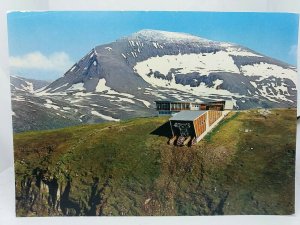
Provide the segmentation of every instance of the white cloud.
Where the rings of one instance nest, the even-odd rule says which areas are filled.
[[[36,52],[32,52],[22,56],[11,56],[10,59],[10,64],[11,68],[18,69],[35,69],[42,70],[61,71],[65,71],[71,67],[74,63],[71,60],[68,54],[64,52],[56,52],[48,56],[44,55],[41,52],[37,51]]]

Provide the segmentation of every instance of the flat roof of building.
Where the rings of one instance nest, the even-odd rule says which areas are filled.
[[[212,104],[217,103],[222,104],[230,102],[232,102],[232,100],[227,100],[227,99],[225,100],[218,100],[205,102],[203,101],[190,101],[186,100],[188,101],[176,100],[178,101],[174,100],[159,100],[153,102],[160,103],[185,103],[200,104]]]
[[[195,102],[187,101],[181,101],[177,100],[179,101],[171,100],[159,100],[154,102],[159,103],[193,103]]]
[[[185,111],[181,111],[177,113],[172,117],[168,120],[175,121],[193,121],[203,114],[207,112],[207,110],[200,110],[202,111],[194,110],[196,111],[190,110],[192,111],[189,110]]]

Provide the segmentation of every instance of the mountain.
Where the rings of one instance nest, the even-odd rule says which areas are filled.
[[[61,105],[62,108],[52,104],[52,102],[49,98],[45,98],[36,94],[41,90],[52,82],[50,82],[39,80],[29,79],[17,76],[10,76],[11,86],[12,114],[13,122],[13,126],[14,132],[21,132],[31,130],[43,130],[80,124],[77,118],[74,117],[71,112],[69,113],[61,111],[67,108],[66,102],[59,101],[59,99],[56,100],[56,103]]]
[[[45,93],[72,92],[105,93],[109,96],[101,96],[108,99],[117,95],[132,98],[137,98],[155,100],[164,98],[187,99],[197,98],[201,100],[219,98],[233,98],[239,108],[247,108],[255,106],[275,107],[290,106],[295,106],[296,98],[296,78],[297,74],[295,68],[287,64],[260,54],[241,46],[229,43],[211,41],[187,34],[150,30],[143,30],[126,37],[122,38],[112,43],[96,47],[72,67],[65,75],[48,86]],[[153,98],[148,96],[153,94]]]
[[[61,121],[53,127],[62,127],[68,124],[93,123],[107,121],[116,121],[129,118],[152,116],[156,114],[154,101],[167,99],[172,100],[206,101],[221,99],[233,100],[235,108],[246,109],[257,107],[273,108],[278,107],[296,107],[296,68],[287,64],[263,55],[245,47],[230,43],[212,41],[188,34],[154,30],[142,30],[129,36],[121,38],[111,43],[97,46],[75,64],[61,77],[42,89],[26,95],[27,101],[31,101],[39,111],[35,116],[26,121],[34,123],[30,128],[19,118],[20,124],[16,130],[21,131],[32,129],[39,129],[52,128],[51,121]],[[19,92],[18,98],[24,94]],[[46,110],[46,117],[42,112]]]
[[[41,80],[37,80],[25,78],[18,76],[10,76],[11,84],[11,90],[12,92],[17,91],[21,91],[33,93],[34,92],[45,87],[51,83],[52,82]]]
[[[16,186],[16,216],[129,216],[224,215],[254,215],[258,214],[281,215],[294,213],[295,169],[295,153],[296,109],[256,109],[231,113],[208,135],[198,144],[191,147],[175,147],[167,144],[171,134],[167,117],[138,118],[120,123],[115,122],[65,128],[56,130],[28,132],[14,135]]]

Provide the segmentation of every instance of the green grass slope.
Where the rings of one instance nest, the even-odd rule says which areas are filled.
[[[14,135],[16,184],[16,208],[18,216],[79,215],[187,215],[259,214],[290,214],[294,212],[294,185],[296,118],[296,109],[279,109],[270,111],[253,110],[230,113],[215,129],[196,145],[191,147],[175,147],[167,144],[170,133],[166,117],[141,118],[120,122],[72,127],[57,130],[21,133]]]

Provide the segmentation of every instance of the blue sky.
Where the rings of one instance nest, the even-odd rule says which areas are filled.
[[[12,65],[12,73],[31,78],[52,80],[61,76],[70,66],[81,58],[95,46],[111,42],[123,36],[129,35],[142,29],[154,29],[188,33],[212,40],[236,43],[245,46],[263,54],[283,61],[293,65],[297,63],[296,59],[298,26],[298,16],[294,14],[274,13],[223,13],[201,12],[23,12],[8,13],[9,48]]]

